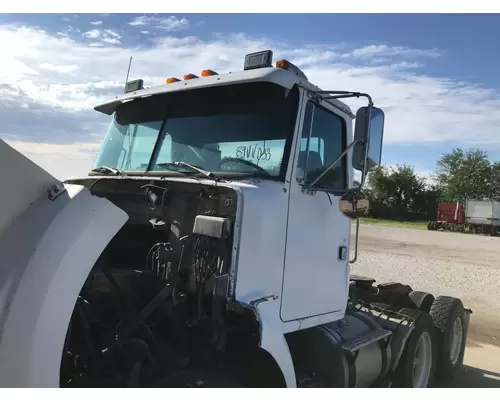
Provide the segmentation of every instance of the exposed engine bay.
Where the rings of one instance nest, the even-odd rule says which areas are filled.
[[[236,194],[232,189],[221,186],[207,186],[190,183],[136,180],[86,179],[78,183],[89,187],[94,195],[105,197],[130,215],[129,221],[107,246],[88,277],[76,302],[63,351],[60,379],[61,387],[121,387],[180,386],[174,375],[184,368],[230,368],[227,354],[229,347],[242,345],[242,335],[238,334],[237,345],[231,335],[243,328],[246,337],[253,341],[252,332],[258,332],[258,326],[250,326],[241,320],[256,323],[242,312],[231,312],[228,300],[232,289],[231,268],[232,231],[236,213]]]

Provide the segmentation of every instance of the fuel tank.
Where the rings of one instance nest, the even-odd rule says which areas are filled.
[[[391,331],[384,329],[370,314],[357,311],[346,312],[345,319],[291,333],[286,337],[294,360],[294,364],[297,374],[299,387],[303,386],[338,387],[342,388],[353,387],[372,387],[387,374],[391,363],[391,348],[388,344],[388,339],[391,335]]]

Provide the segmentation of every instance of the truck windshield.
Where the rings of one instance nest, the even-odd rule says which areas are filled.
[[[101,150],[93,168],[109,167],[136,173],[151,171],[165,172],[170,171],[197,172],[185,167],[168,164],[174,162],[184,162],[205,170],[225,175],[253,175],[277,179],[284,175],[294,129],[299,98],[297,89],[289,90],[270,83],[247,83],[235,85],[183,91],[137,99],[121,105],[110,125]]]

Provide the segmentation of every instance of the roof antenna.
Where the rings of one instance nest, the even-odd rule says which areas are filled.
[[[129,77],[129,75],[131,67],[132,60],[132,56],[130,56],[129,65],[128,64],[128,69],[126,77],[124,92],[126,93],[127,89],[127,85]]]

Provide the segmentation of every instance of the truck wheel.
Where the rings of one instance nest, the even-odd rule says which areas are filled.
[[[433,295],[429,293],[418,291],[413,291],[409,293],[409,295],[410,299],[415,306],[419,309],[427,313],[429,313],[432,305],[434,303],[435,299]]]
[[[431,307],[430,314],[437,329],[439,350],[438,358],[437,371],[438,375],[443,378],[449,380],[453,379],[458,371],[463,367],[463,356],[465,349],[466,328],[465,321],[465,312],[463,304],[461,300],[457,298],[445,296],[438,296]]]
[[[415,324],[414,328],[406,342],[404,350],[398,364],[393,383],[393,387],[408,388],[425,388],[430,386],[433,382],[436,368],[437,348],[436,331],[431,317],[426,313],[420,310],[403,308],[399,312],[415,319]]]
[[[227,376],[220,371],[200,369],[191,369],[187,370],[183,370],[173,374],[156,382],[153,387],[160,388],[243,388],[243,386],[231,376]]]

